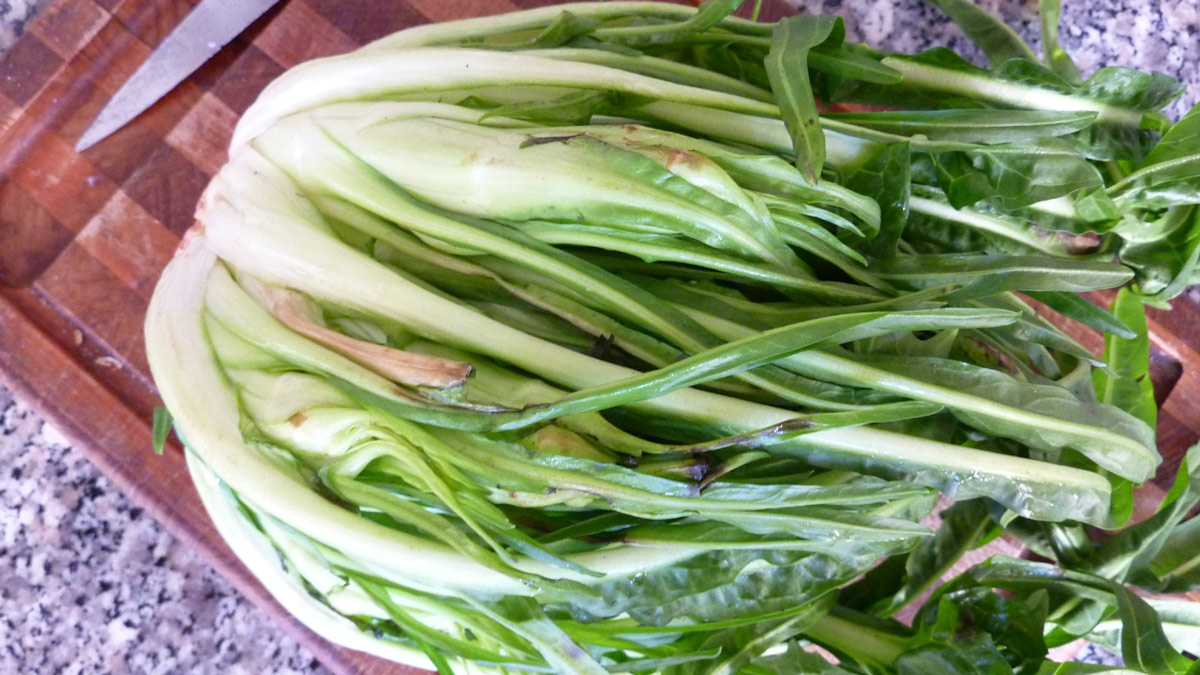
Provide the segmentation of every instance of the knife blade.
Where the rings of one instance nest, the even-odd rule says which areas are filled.
[[[217,53],[226,44],[248,27],[279,0],[202,0],[166,38],[119,89],[80,138],[75,149],[81,152],[107,137],[146,110]]]

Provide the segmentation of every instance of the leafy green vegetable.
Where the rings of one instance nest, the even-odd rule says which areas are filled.
[[[146,319],[147,357],[167,408],[154,414],[156,451],[175,425],[196,487],[223,538],[289,612],[336,643],[437,672],[688,675],[1091,672],[1047,660],[1048,649],[1086,635],[1121,648],[1130,669],[1188,673],[1200,623],[1193,608],[1137,596],[1200,587],[1195,450],[1153,516],[1102,537],[1088,527],[1122,527],[1131,514],[1134,486],[1157,470],[1145,305],[1163,306],[1200,275],[1196,112],[1169,127],[1161,109],[1181,91],[1174,79],[1114,66],[1082,81],[1057,42],[1060,3],[1041,4],[1045,67],[1008,27],[966,0],[933,0],[987,53],[993,67],[979,69],[945,48],[905,56],[846,41],[841,18],[797,15],[769,25],[732,16],[740,0],[707,0],[697,9],[666,3],[577,3],[411,28],[344,55],[306,63],[280,76],[241,117],[225,165],[202,196],[199,220],[157,285]],[[935,588],[958,560],[1006,530],[1054,565],[995,558]],[[1034,311],[1017,292],[1106,335],[1102,359]],[[1106,312],[1076,294],[1129,283]],[[883,104],[889,111],[818,112],[839,100]],[[929,591],[911,626],[888,618]],[[934,531],[925,526],[942,496],[952,500]],[[804,650],[815,643],[835,653],[838,666]]]
[[[818,124],[816,107],[808,77],[807,58],[810,50],[831,40],[836,44],[841,42],[844,31],[840,18],[820,16],[789,16],[775,25],[770,48],[765,63],[772,90],[779,104],[784,121],[792,138],[796,164],[810,183],[816,184],[825,160],[825,137]]]

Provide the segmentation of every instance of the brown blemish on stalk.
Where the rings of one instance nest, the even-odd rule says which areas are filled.
[[[1077,255],[1083,255],[1093,253],[1099,250],[1101,244],[1101,240],[1098,234],[1091,232],[1079,234],[1073,234],[1061,232],[1056,236],[1067,245],[1068,252]]]
[[[573,135],[553,136],[530,136],[518,146],[520,150],[533,146],[559,142],[566,143],[574,139],[586,135],[584,134],[571,134]]]
[[[705,478],[712,466],[708,457],[702,455],[695,458],[696,462],[687,468],[688,477],[692,480],[700,482],[700,488],[706,487]]]
[[[610,351],[614,343],[615,336],[610,334],[605,334],[597,336],[585,354],[594,358],[602,358]]]
[[[303,412],[297,412],[288,419],[289,423],[296,427],[301,426],[307,419],[307,415]]]
[[[971,341],[986,354],[996,359],[998,365],[1009,374],[1019,378],[1022,371],[1012,357],[1003,351],[983,341],[971,339]],[[1028,366],[1036,372],[1037,368],[1032,363]]]
[[[472,371],[471,364],[397,349],[349,337],[321,325],[312,313],[304,297],[297,292],[264,286],[272,314],[289,329],[396,383],[414,386],[426,386],[440,388],[462,386]]]
[[[673,170],[676,166],[685,165],[693,163],[695,157],[694,153],[680,149],[669,149],[666,154],[666,167]]]
[[[734,446],[740,446],[747,449],[754,449],[764,445],[764,441],[785,433],[816,428],[809,418],[799,417],[790,419],[767,428],[750,434],[744,434],[679,448],[682,450],[695,452],[716,450]]]

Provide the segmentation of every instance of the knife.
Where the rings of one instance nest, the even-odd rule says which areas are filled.
[[[80,153],[105,138],[135,118],[169,92],[257,19],[279,0],[202,0],[166,38],[108,102],[91,125],[80,138],[75,148]]]

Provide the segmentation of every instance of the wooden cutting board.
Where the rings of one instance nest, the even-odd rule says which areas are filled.
[[[191,0],[56,0],[33,24],[0,65],[0,379],[60,429],[119,486],[187,544],[200,551],[247,596],[268,611],[336,673],[405,673],[414,671],[330,645],[285,614],[233,557],[210,525],[187,476],[178,446],[159,457],[152,454],[149,424],[157,396],[148,372],[141,330],[146,306],[158,275],[190,224],[197,197],[222,162],[235,121],[270,80],[303,60],[340,53],[406,26],[552,4],[541,0],[285,0],[135,122],[80,155],[71,149],[106,101],[191,8]],[[1171,475],[1182,452],[1200,433],[1200,309],[1181,300],[1172,313],[1152,312],[1155,380],[1161,397],[1167,394],[1159,427],[1160,448],[1167,461],[1159,477]],[[767,7],[768,20],[782,13],[779,5]],[[1091,345],[1099,344],[1095,335],[1081,335]]]

